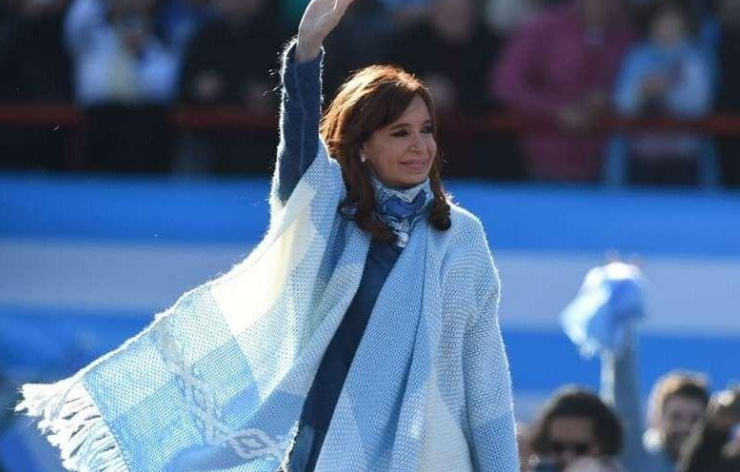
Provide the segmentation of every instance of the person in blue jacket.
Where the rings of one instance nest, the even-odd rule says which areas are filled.
[[[625,60],[615,86],[614,105],[619,114],[626,117],[658,117],[684,119],[696,119],[706,116],[712,109],[714,89],[712,63],[706,50],[691,32],[691,18],[686,7],[676,1],[660,1],[651,6],[652,11],[646,40],[635,46]],[[645,184],[687,184],[712,186],[717,183],[718,169],[711,142],[690,133],[639,131],[611,146],[607,178],[614,182]]]

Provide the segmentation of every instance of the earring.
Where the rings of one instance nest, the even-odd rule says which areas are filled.
[[[367,160],[367,158],[365,154],[364,153],[360,153],[360,159],[362,163],[365,163]]]

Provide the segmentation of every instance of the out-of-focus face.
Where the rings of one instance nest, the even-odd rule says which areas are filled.
[[[671,47],[679,44],[686,39],[688,32],[688,27],[683,16],[677,11],[669,10],[665,10],[654,19],[651,28],[651,36],[654,42],[664,47]]]
[[[668,452],[674,457],[678,457],[682,445],[689,435],[693,426],[697,423],[704,413],[705,409],[705,405],[698,399],[680,395],[675,395],[668,398],[664,403],[662,414],[659,418],[658,428],[663,434]]]
[[[583,457],[596,457],[602,454],[595,434],[593,420],[589,418],[575,417],[556,417],[550,423],[547,434],[548,440],[548,455],[554,462],[558,470],[563,470]]]
[[[434,159],[437,153],[437,146],[434,136],[433,119],[425,102],[420,96],[416,96],[409,105],[400,118],[387,126],[374,131],[369,139],[363,144],[361,151],[367,158],[367,163],[381,182],[390,187],[403,188],[408,188],[423,182],[428,176]]]

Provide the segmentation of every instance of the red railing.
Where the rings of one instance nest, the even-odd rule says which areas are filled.
[[[261,130],[274,130],[278,122],[275,113],[253,113],[237,107],[174,107],[170,113],[171,122],[176,129],[187,130],[236,130],[240,129]],[[664,118],[647,118],[629,119],[613,117],[603,117],[593,131],[635,131],[656,130],[689,131],[720,137],[740,136],[740,115],[713,115],[699,120],[687,120]],[[84,114],[82,110],[70,105],[36,105],[0,104],[0,126],[58,127],[77,128],[84,123]],[[508,114],[491,114],[490,116],[474,118],[453,114],[441,116],[444,129],[457,133],[514,132],[542,129],[551,129],[553,124],[545,120],[539,120]]]

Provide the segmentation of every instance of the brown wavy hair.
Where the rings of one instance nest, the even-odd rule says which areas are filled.
[[[393,241],[394,237],[386,225],[375,216],[375,196],[368,167],[360,161],[360,149],[375,131],[388,125],[400,118],[414,98],[418,96],[424,100],[432,117],[434,137],[437,141],[437,118],[432,98],[426,86],[414,76],[395,66],[375,65],[360,70],[351,76],[340,88],[336,96],[322,118],[320,132],[328,147],[329,152],[340,164],[347,189],[347,196],[338,209],[343,216],[353,219],[362,230],[383,241]],[[428,217],[429,222],[437,231],[450,229],[450,207],[441,182],[442,155],[438,148],[430,170],[430,184],[434,197]]]

